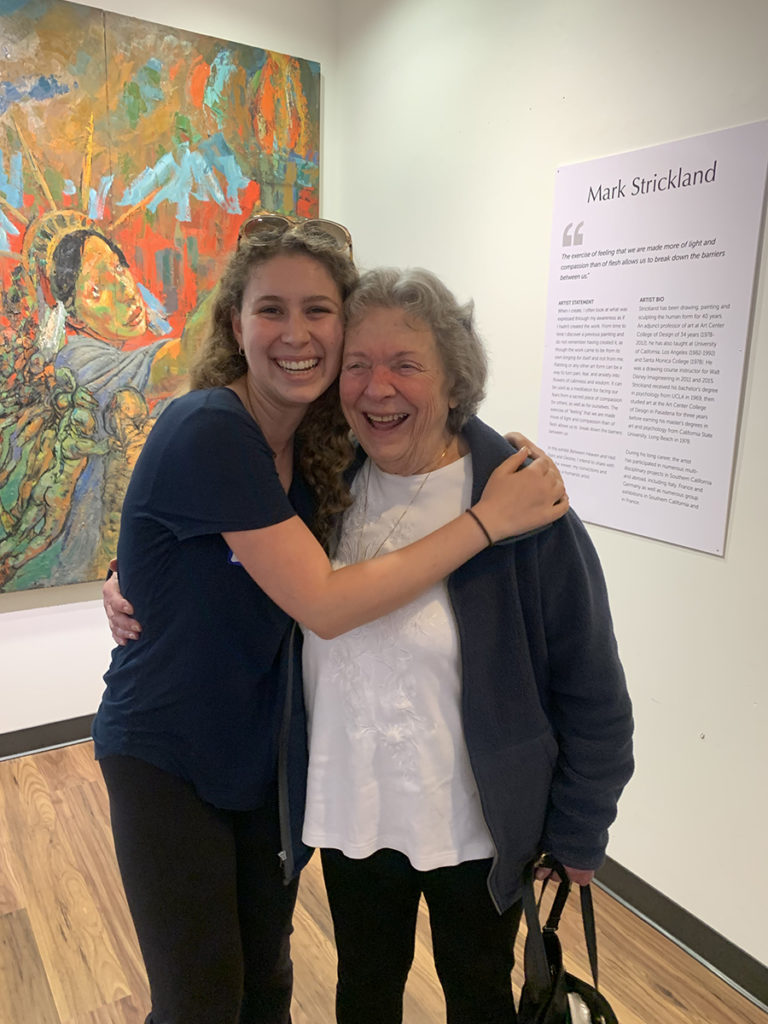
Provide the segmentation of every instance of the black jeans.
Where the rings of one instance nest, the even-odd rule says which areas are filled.
[[[290,938],[298,881],[284,886],[279,858],[280,842],[276,799],[263,809],[241,812],[219,810],[199,798],[190,783],[132,757],[112,756],[99,761],[109,794],[113,834],[119,866],[150,984],[152,1001],[151,1024],[289,1024],[292,986]]]
[[[403,854],[385,848],[364,859],[351,859],[336,850],[322,850],[323,871],[333,920],[338,957],[337,1024],[401,1024],[404,988],[414,955],[416,922],[420,895],[424,895],[429,910],[435,965],[446,1000],[447,1024],[514,1024],[517,1019],[512,995],[511,974],[514,963],[514,943],[522,911],[519,903],[499,916],[486,887],[491,861],[477,860],[424,872],[415,870]]]

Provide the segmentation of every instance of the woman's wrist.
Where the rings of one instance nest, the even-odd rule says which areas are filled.
[[[488,547],[493,546],[494,542],[492,537],[483,520],[473,508],[468,507],[465,511],[474,521],[482,532],[486,539]]]

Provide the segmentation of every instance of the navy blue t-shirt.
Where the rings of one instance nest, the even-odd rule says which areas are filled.
[[[233,556],[221,532],[254,529],[281,522],[298,513],[308,522],[312,511],[312,497],[296,467],[289,495],[283,491],[265,435],[229,388],[190,392],[170,404],[157,421],[136,464],[124,502],[118,551],[121,589],[143,627],[140,639],[115,649],[105,679],[107,686],[93,728],[96,757],[118,754],[138,757],[191,782],[202,798],[221,808],[240,810],[261,806],[274,780],[285,682],[279,671],[280,653],[292,621],[258,586]]]

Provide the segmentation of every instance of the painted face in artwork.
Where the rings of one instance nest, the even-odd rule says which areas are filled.
[[[131,271],[103,239],[93,235],[86,238],[83,246],[80,272],[77,279],[73,303],[74,319],[84,332],[119,347],[127,340],[143,335],[147,329],[147,311]]]

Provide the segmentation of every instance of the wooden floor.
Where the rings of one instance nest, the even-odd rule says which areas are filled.
[[[107,798],[88,742],[0,763],[0,1024],[143,1024],[148,1002],[147,986],[131,922],[123,899],[109,829]],[[622,1024],[768,1024],[768,1016],[599,889],[595,892],[601,962],[601,985]],[[316,857],[302,876],[293,950],[296,969],[294,1024],[331,1024],[333,1018],[334,952],[329,915]],[[417,956],[406,991],[405,1024],[436,1024],[446,1018],[431,959],[427,918],[420,914]],[[577,951],[569,966],[577,974],[588,976],[575,917],[566,915],[561,931],[566,949]]]

